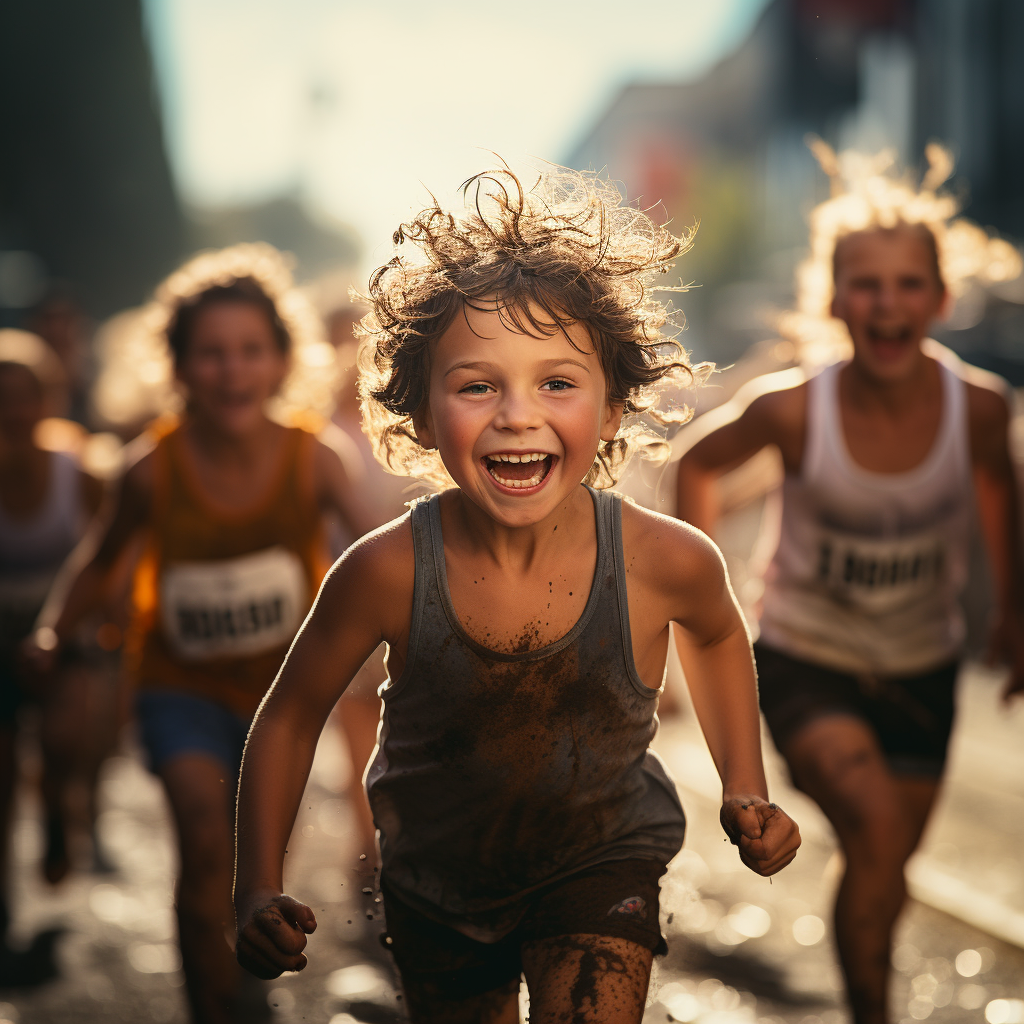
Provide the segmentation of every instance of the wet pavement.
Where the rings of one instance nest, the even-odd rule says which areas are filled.
[[[695,723],[685,710],[664,725],[656,745],[679,781],[690,824],[687,845],[665,878],[663,907],[670,954],[657,964],[645,1022],[694,1021],[704,1024],[839,1024],[847,1020],[829,942],[828,910],[840,867],[829,828],[814,805],[788,787],[774,754],[769,756],[772,794],[800,823],[805,841],[796,863],[770,882],[744,869],[718,826],[718,780]],[[909,875],[915,898],[904,916],[894,951],[896,1021],[1009,1023],[1024,1022],[1024,742],[1024,701],[1008,712],[997,705],[998,677],[975,668],[962,679],[961,716],[941,803]],[[132,753],[110,760],[104,772],[100,831],[116,872],[104,875],[79,872],[54,889],[43,883],[38,868],[42,840],[37,803],[28,789],[21,796],[14,833],[13,934],[24,944],[43,933],[40,948],[14,966],[21,982],[47,961],[46,942],[54,942],[58,978],[30,987],[0,989],[0,1024],[61,1024],[105,1021],[185,1023],[186,1018],[172,914],[173,849],[160,787]],[[370,863],[353,844],[351,812],[342,794],[347,777],[339,743],[331,731],[323,739],[292,841],[286,871],[288,890],[315,908],[321,924],[311,941],[308,970],[265,986],[265,997],[279,1022],[388,1022],[402,1019],[391,970],[377,937],[382,928]]]

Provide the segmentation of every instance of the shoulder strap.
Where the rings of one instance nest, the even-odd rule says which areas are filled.
[[[824,460],[834,460],[838,455],[840,421],[838,402],[838,375],[840,364],[830,364],[808,380],[806,432],[801,474],[804,479],[811,479],[817,476]]]

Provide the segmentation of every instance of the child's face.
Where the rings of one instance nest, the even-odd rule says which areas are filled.
[[[846,323],[854,344],[854,359],[872,375],[884,380],[895,380],[903,377],[916,365],[920,344],[935,319],[943,310],[946,294],[936,274],[932,249],[920,233],[906,226],[890,230],[873,230],[852,234],[840,240],[836,261],[835,293],[831,313]]]
[[[187,387],[191,405],[195,413],[211,421],[223,432],[233,435],[246,434],[262,421],[264,403],[279,389],[288,368],[288,358],[281,352],[266,314],[254,305],[241,302],[220,302],[201,309],[195,317],[184,354],[177,368],[177,378]]]
[[[0,437],[9,444],[20,446],[31,444],[34,428],[46,414],[43,390],[38,380],[30,370],[22,366],[9,364],[0,367]]]
[[[578,324],[566,328],[577,348],[559,331],[547,338],[518,333],[493,311],[484,312],[467,307],[438,341],[431,354],[429,392],[424,408],[414,418],[418,438],[426,447],[436,447],[449,473],[465,494],[495,520],[511,527],[537,523],[557,508],[590,471],[601,440],[613,440],[621,419],[622,409],[608,403],[606,378],[586,328]]]

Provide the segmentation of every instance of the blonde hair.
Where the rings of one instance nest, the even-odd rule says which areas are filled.
[[[8,328],[0,330],[0,365],[14,365],[25,369],[36,379],[44,398],[52,398],[67,385],[67,375],[55,351],[40,336],[20,329]]]
[[[710,370],[710,366],[691,367],[681,344],[661,331],[670,320],[666,307],[650,295],[655,276],[668,273],[676,258],[692,245],[693,231],[677,237],[655,223],[640,210],[626,205],[615,186],[595,175],[548,164],[530,188],[507,166],[477,174],[462,186],[467,208],[459,217],[434,203],[394,233],[398,254],[372,275],[368,296],[372,309],[361,322],[360,387],[365,428],[379,462],[391,473],[418,477],[440,487],[452,484],[437,452],[423,448],[416,436],[412,417],[427,398],[430,347],[467,307],[495,311],[513,331],[543,337],[563,333],[570,324],[585,325],[608,381],[608,399],[624,408],[623,424],[614,440],[602,443],[586,481],[597,487],[612,486],[633,452],[661,460],[669,453],[666,442],[650,430],[650,424],[683,423],[692,410],[659,411],[657,385],[674,377],[690,384]]]
[[[934,251],[939,281],[955,300],[971,281],[986,284],[1010,280],[1021,273],[1021,256],[1013,246],[964,218],[956,216],[961,206],[954,196],[940,190],[951,174],[955,164],[949,151],[935,142],[924,150],[929,165],[918,187],[908,173],[898,174],[893,150],[870,155],[854,151],[836,152],[820,139],[810,136],[807,143],[830,180],[831,197],[814,208],[810,216],[810,254],[796,269],[797,308],[780,317],[779,330],[798,345],[805,360],[824,362],[849,349],[850,341],[846,325],[829,314],[834,291],[836,246],[848,235],[876,229],[889,230],[906,225],[926,232]]]
[[[98,343],[102,367],[93,397],[98,412],[109,424],[130,425],[154,416],[180,411],[181,400],[174,387],[174,364],[182,349],[176,336],[173,349],[169,339],[180,332],[182,312],[195,307],[206,297],[255,301],[267,311],[279,346],[290,355],[291,367],[279,393],[271,399],[267,411],[273,418],[288,422],[329,417],[333,409],[336,378],[334,350],[326,341],[321,320],[303,294],[294,286],[290,257],[266,243],[244,243],[220,250],[203,252],[191,258],[162,283],[148,306],[116,316],[99,332]]]

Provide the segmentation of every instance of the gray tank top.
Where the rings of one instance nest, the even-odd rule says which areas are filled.
[[[686,821],[673,784],[660,760],[648,748],[656,730],[657,692],[640,681],[633,662],[622,549],[620,496],[591,490],[597,526],[597,562],[588,601],[578,623],[558,641],[536,650],[510,655],[485,648],[466,633],[453,609],[446,572],[438,495],[416,504],[411,514],[416,566],[409,648],[404,673],[383,688],[384,709],[377,750],[366,775],[366,786],[380,836],[383,873],[389,887],[421,912],[480,941],[495,941],[513,929],[525,910],[524,897],[546,883],[598,863],[636,858],[668,862],[681,848]]]

